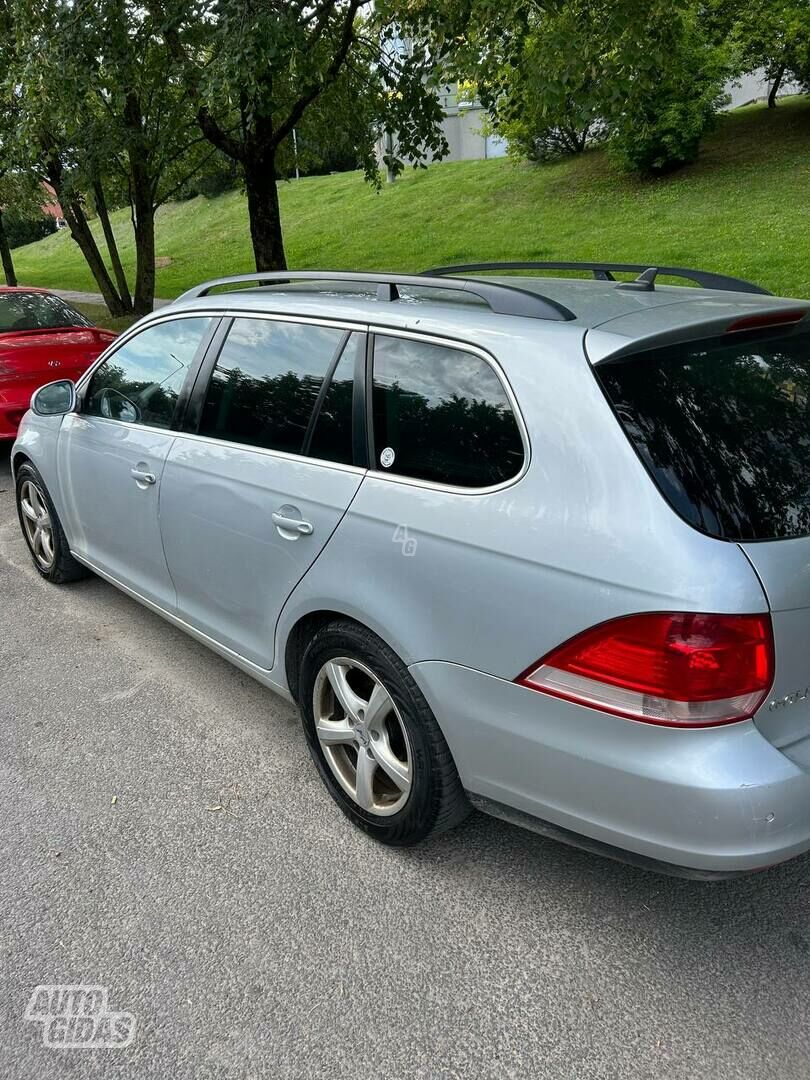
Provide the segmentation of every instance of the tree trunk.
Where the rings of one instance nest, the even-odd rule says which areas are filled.
[[[130,151],[130,182],[132,213],[136,250],[136,263],[134,311],[139,316],[152,311],[154,306],[155,278],[155,255],[154,210],[151,180],[144,161],[138,154]]]
[[[130,193],[136,249],[136,265],[134,311],[138,316],[152,311],[154,306],[155,276],[154,196],[153,179],[150,169],[149,148],[144,136],[143,117],[139,97],[133,89],[126,94],[123,112],[123,121],[128,134],[128,154]]]
[[[271,159],[261,159],[244,165],[245,179],[251,237],[257,271],[287,269],[281,222],[274,155]]]
[[[785,72],[785,65],[780,65],[775,73],[774,80],[768,95],[768,109],[776,108],[776,98],[782,82]]]
[[[137,194],[133,201],[133,211],[136,252],[136,266],[134,308],[135,314],[140,316],[152,311],[154,307],[155,281],[155,254],[154,209],[150,198],[138,199]]]
[[[97,179],[93,184],[93,191],[96,210],[101,224],[119,292],[124,308],[128,311],[132,311],[132,300],[109,217],[105,196],[101,182]]]
[[[73,238],[79,247],[91,271],[111,315],[118,316],[126,314],[122,301],[117,292],[104,263],[89,226],[81,204],[77,198],[65,199],[62,182],[62,168],[59,162],[52,158],[47,162],[46,171],[48,180],[56,195]]]
[[[18,283],[14,268],[12,256],[4,226],[3,219],[2,209],[0,209],[0,255],[6,283],[10,287],[16,287]]]

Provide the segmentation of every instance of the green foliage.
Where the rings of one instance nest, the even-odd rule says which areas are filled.
[[[759,105],[720,116],[717,130],[706,137],[698,162],[651,184],[623,175],[599,149],[539,168],[518,166],[506,159],[438,164],[427,170],[409,171],[377,193],[357,172],[280,184],[281,212],[287,231],[291,267],[418,271],[434,265],[500,259],[596,259],[704,267],[757,281],[778,294],[810,298],[810,99],[796,96],[772,112]],[[164,264],[157,273],[157,295],[168,299],[208,278],[252,270],[245,197],[235,191],[216,199],[164,205],[157,216],[157,252]],[[45,286],[95,290],[94,278],[64,232],[15,252],[20,280]],[[133,265],[134,251],[127,210],[112,216],[126,266]]]
[[[724,0],[721,10],[730,23],[729,40],[736,53],[740,72],[749,72],[764,68],[768,79],[781,81],[786,78],[798,82],[810,91],[810,0]]]
[[[592,138],[610,137],[616,158],[626,169],[646,174],[665,172],[694,159],[701,137],[707,131],[718,106],[727,69],[724,51],[707,37],[694,0],[584,0],[538,3],[524,1],[497,12],[487,0],[451,0],[450,11],[457,13],[456,37],[451,39],[447,13],[432,27],[450,76],[473,79],[497,129],[529,160],[542,160],[561,153],[580,152]],[[431,26],[428,5],[416,2],[423,19]],[[464,29],[460,24],[462,8],[469,21]]]
[[[9,245],[13,249],[40,240],[56,231],[55,221],[51,216],[41,213],[35,215],[22,213],[13,206],[3,210],[3,224]]]
[[[217,152],[207,161],[201,164],[194,174],[178,191],[174,198],[181,201],[198,197],[213,198],[240,187],[241,181],[238,166],[223,155]]]
[[[661,67],[658,79],[644,85],[630,84],[627,95],[620,107],[611,117],[610,153],[623,168],[648,176],[665,173],[695,160],[703,137],[714,124],[717,112],[726,99],[723,88],[730,72],[726,53],[707,38],[695,14],[687,11],[678,18],[675,14],[664,31],[665,62]]]

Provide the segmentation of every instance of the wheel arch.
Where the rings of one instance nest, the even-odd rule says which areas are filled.
[[[18,450],[12,456],[11,460],[12,474],[16,481],[16,475],[20,467],[24,464],[28,463],[33,464],[32,460],[24,451]]]
[[[335,620],[348,621],[374,634],[398,656],[408,666],[409,660],[402,656],[401,650],[377,627],[349,612],[332,607],[314,609],[300,615],[291,626],[283,643],[284,670],[287,686],[294,700],[298,702],[300,664],[308,643],[322,627]]]

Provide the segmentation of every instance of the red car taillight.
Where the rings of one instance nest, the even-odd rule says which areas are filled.
[[[693,727],[722,724],[749,718],[762,704],[774,680],[773,636],[770,616],[679,613],[646,613],[623,617],[595,626],[558,647],[518,677],[517,682],[532,689],[635,720],[656,724]]]

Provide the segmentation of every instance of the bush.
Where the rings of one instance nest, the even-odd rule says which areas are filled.
[[[645,176],[663,175],[697,159],[702,138],[714,125],[717,108],[716,93],[711,93],[688,99],[658,100],[651,102],[648,107],[627,113],[614,124],[609,146],[610,155],[626,170]]]
[[[239,168],[237,164],[223,155],[218,153],[211,158],[191,179],[186,182],[175,197],[177,201],[185,201],[200,196],[207,198],[214,198],[228,191],[237,189],[240,185],[240,177]]]
[[[667,65],[661,70],[659,79],[640,91],[634,88],[612,118],[609,148],[611,155],[624,169],[646,176],[661,175],[696,160],[701,140],[714,124],[718,110],[727,99],[723,88],[731,71],[726,52],[712,43],[695,19],[687,16],[674,26],[668,49]]]
[[[25,215],[11,207],[3,211],[3,224],[10,248],[16,248],[39,240],[55,232],[56,228],[55,220],[50,216],[42,213]]]

